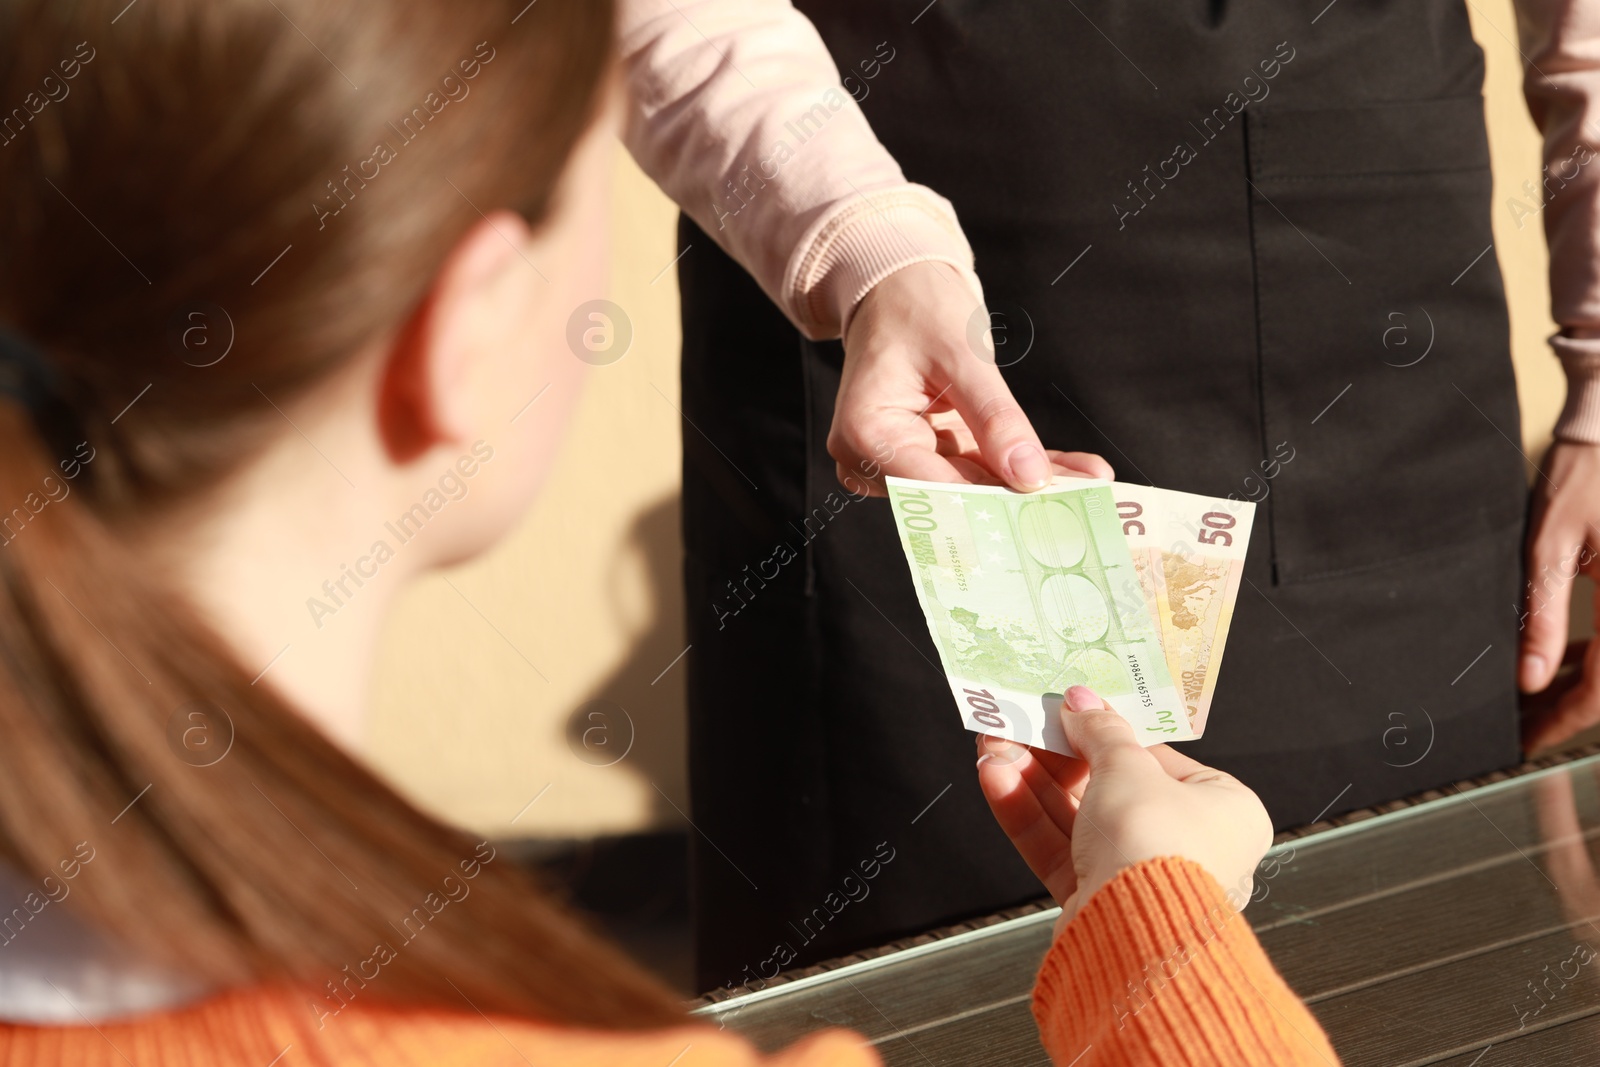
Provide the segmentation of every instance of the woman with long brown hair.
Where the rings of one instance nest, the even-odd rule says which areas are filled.
[[[491,846],[420,813],[345,749],[360,733],[367,676],[383,611],[407,578],[479,553],[507,531],[537,490],[583,368],[563,342],[571,309],[596,289],[595,126],[613,45],[611,6],[582,0],[409,0],[334,6],[303,0],[0,1],[0,265],[0,1063],[749,1063],[756,1054],[736,1038],[689,1022],[673,995],[550,899]],[[1266,847],[1261,812],[1250,793],[1175,756],[1149,757],[1116,733],[1117,716],[1089,711],[1070,728],[1090,764],[1009,752],[982,776],[999,818],[1070,914],[1093,893],[1097,919],[1066,924],[1091,934],[1116,918],[1130,878],[1158,870],[1162,899],[1218,900]],[[1095,850],[1069,815],[1118,784],[1237,830],[1132,814]],[[1196,952],[1237,954],[1254,981],[1303,1015],[1238,922]],[[1104,1021],[1079,1016],[1050,980],[1040,985],[1047,1040],[1059,1054]],[[834,1032],[791,1049],[787,1062],[871,1063],[858,1039]],[[1137,832],[1153,822],[1194,830],[1184,841]],[[1132,958],[1107,961],[1098,979],[1113,983]],[[1164,1018],[1158,1004],[1129,1033]]]

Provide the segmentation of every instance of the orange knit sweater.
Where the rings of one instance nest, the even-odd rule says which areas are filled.
[[[1060,1067],[1335,1065],[1338,1061],[1316,1022],[1275,971],[1243,920],[1231,909],[1215,881],[1189,860],[1161,859],[1130,867],[1091,898],[1047,953],[1035,990],[1034,1009],[1046,1047]],[[314,1064],[402,1067],[668,1067],[869,1067],[880,1062],[869,1044],[845,1031],[824,1031],[767,1058],[730,1032],[691,1022],[669,1030],[620,1035],[465,1013],[354,1006],[320,1032],[310,1022],[301,998],[258,988],[228,993],[187,1008],[126,1021],[79,1027],[0,1026],[0,1066],[157,1067],[292,1067]]]
[[[1077,1067],[1258,1067],[1336,1067],[1339,1061],[1317,1021],[1278,975],[1244,918],[1231,907],[1217,882],[1200,866],[1186,859],[1164,858],[1133,865],[1092,896],[1067,925],[1046,956],[1035,986],[1033,1008],[1045,1046],[1056,1064]]]

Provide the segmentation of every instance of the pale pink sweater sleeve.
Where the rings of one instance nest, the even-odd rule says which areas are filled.
[[[947,199],[910,182],[873,133],[813,25],[786,0],[620,0],[620,47],[631,99],[625,142],[642,169],[751,275],[797,327],[812,340],[840,337],[861,298],[884,277],[914,262],[949,263],[981,299],[970,247]],[[872,54],[849,59],[857,83],[867,74],[892,77],[892,48],[885,43]]]
[[[1513,207],[1520,217],[1542,209],[1550,254],[1550,282],[1553,316],[1560,330],[1550,341],[1566,372],[1569,393],[1554,432],[1558,440],[1600,444],[1600,146],[1600,4],[1592,0],[1517,0],[1519,30],[1526,66],[1524,88],[1530,111],[1544,138],[1544,169],[1539,190],[1522,189]]]

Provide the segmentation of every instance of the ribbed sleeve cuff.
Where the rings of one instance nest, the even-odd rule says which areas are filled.
[[[1315,1020],[1277,975],[1248,926],[1204,868],[1183,858],[1163,858],[1132,865],[1095,893],[1067,925],[1045,958],[1035,988],[1033,1009],[1045,1046],[1057,1064],[1067,1064],[1093,1047],[1085,1062],[1110,1067],[1145,1065],[1236,1065],[1337,1064],[1337,1060]]]
[[[1555,440],[1587,444],[1600,444],[1600,338],[1574,338],[1556,334],[1550,338],[1551,347],[1562,362],[1567,381],[1567,397],[1554,429]]]
[[[973,269],[973,254],[949,202],[925,187],[909,184],[856,197],[817,223],[800,242],[800,252],[790,263],[784,285],[794,319],[808,338],[819,340],[842,338],[861,299],[890,273],[920,262],[945,262],[957,271],[980,303],[983,288]]]

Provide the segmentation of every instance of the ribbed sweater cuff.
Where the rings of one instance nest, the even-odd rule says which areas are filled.
[[[1204,868],[1183,858],[1163,858],[1132,865],[1093,895],[1067,925],[1045,958],[1035,989],[1033,1009],[1045,1046],[1057,1064],[1068,1064],[1091,1047],[1095,1051],[1083,1061],[1103,1067],[1233,1065],[1337,1064],[1337,1059],[1314,1019],[1278,976],[1248,926]]]
[[[1561,361],[1567,378],[1567,394],[1564,406],[1554,428],[1555,440],[1589,444],[1600,444],[1600,338],[1573,338],[1557,334],[1550,338],[1550,345]]]
[[[792,304],[794,317],[806,336],[816,341],[843,337],[859,302],[875,285],[894,272],[918,262],[944,262],[956,269],[978,302],[982,302],[982,287],[973,269],[973,254],[948,201],[922,186],[909,184],[857,197],[818,223],[799,243],[803,253],[791,261],[783,287]]]

